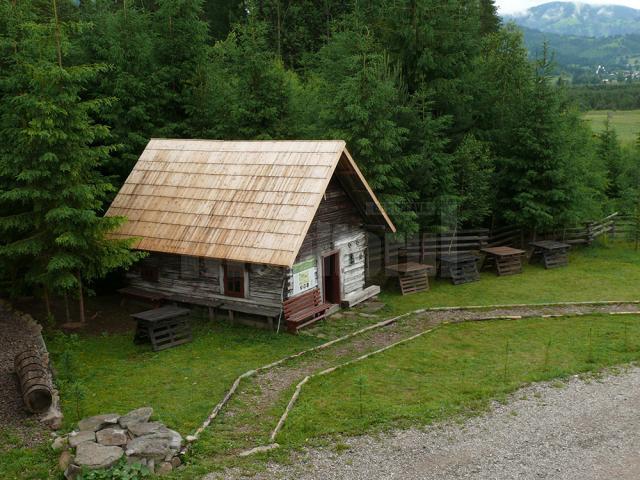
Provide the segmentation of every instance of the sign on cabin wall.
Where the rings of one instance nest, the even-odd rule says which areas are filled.
[[[290,295],[294,295],[314,288],[318,285],[316,258],[295,264],[292,266],[292,281],[293,289]]]

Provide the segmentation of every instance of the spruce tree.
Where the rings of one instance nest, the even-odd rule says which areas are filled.
[[[105,218],[99,215],[103,200],[113,187],[97,173],[97,166],[109,156],[109,147],[99,146],[108,134],[107,128],[92,121],[92,114],[110,104],[110,99],[82,99],[86,85],[105,71],[105,67],[89,65],[66,65],[65,60],[70,48],[67,32],[77,32],[83,25],[60,22],[56,0],[51,0],[48,18],[39,16],[40,23],[20,22],[9,70],[3,72],[2,83],[4,97],[0,112],[0,233],[0,256],[7,262],[22,262],[21,277],[28,285],[43,287],[46,297],[48,292],[65,293],[76,290],[80,304],[80,320],[84,321],[84,284],[116,268],[129,266],[139,255],[130,253],[128,241],[111,240],[105,237],[123,221],[118,218]]]
[[[195,104],[197,98],[194,94],[203,78],[208,60],[209,48],[208,24],[204,19],[202,0],[158,0],[158,8],[154,15],[154,23],[158,40],[156,44],[157,60],[159,64],[157,74],[160,83],[158,92],[160,97],[161,106],[160,119],[162,126],[157,130],[157,134],[166,137],[190,137],[186,123],[189,109]]]
[[[400,124],[400,118],[409,112],[403,104],[403,97],[398,75],[368,29],[354,17],[345,22],[341,29],[334,33],[329,43],[320,50],[315,71],[319,83],[318,94],[323,100],[322,109],[319,113],[319,128],[321,137],[344,139],[374,190],[378,193],[402,231],[415,230],[415,214],[409,210],[410,204],[416,198],[407,187],[407,182],[413,171],[416,158],[402,154],[408,137],[408,130]]]

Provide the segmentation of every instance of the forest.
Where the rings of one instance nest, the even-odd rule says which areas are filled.
[[[501,25],[493,0],[373,0],[366,2],[335,0],[102,0],[74,2],[63,0],[0,0],[0,289],[17,293],[34,289],[46,296],[76,292],[113,269],[126,268],[139,258],[127,242],[110,240],[107,234],[125,219],[108,219],[101,216],[150,138],[267,139],[343,139],[402,233],[439,228],[517,225],[536,232],[576,224],[618,210],[633,214],[640,201],[640,146],[624,150],[611,127],[596,136],[580,118],[580,111],[563,86],[552,80],[553,56],[543,44],[536,59],[530,60],[520,31],[514,25]]]

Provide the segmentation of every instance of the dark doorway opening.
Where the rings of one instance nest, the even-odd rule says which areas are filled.
[[[340,276],[339,253],[338,252],[323,256],[323,290],[324,302],[335,304],[340,304]]]
[[[244,264],[237,264],[229,263],[224,265],[224,295],[232,297],[244,298],[245,294],[244,277]]]

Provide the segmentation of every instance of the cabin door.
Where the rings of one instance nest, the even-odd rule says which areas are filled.
[[[323,256],[323,290],[324,302],[335,304],[340,304],[340,276],[339,253],[338,252]]]

